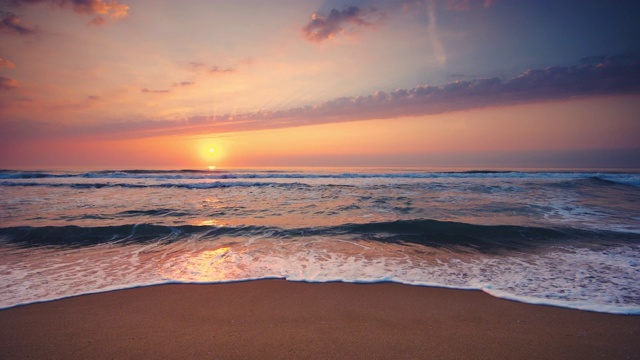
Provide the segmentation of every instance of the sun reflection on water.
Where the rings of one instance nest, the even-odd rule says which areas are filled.
[[[224,263],[228,261],[227,256],[230,251],[230,247],[222,247],[214,250],[206,250],[188,257],[178,258],[168,267],[160,269],[160,273],[164,279],[178,281],[218,282],[231,280],[224,270]]]
[[[192,222],[193,225],[200,226],[211,226],[222,227],[226,225],[226,224],[214,219],[209,219],[205,220],[197,220]]]

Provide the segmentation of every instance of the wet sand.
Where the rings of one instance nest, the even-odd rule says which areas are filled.
[[[466,291],[390,284],[298,283],[281,280],[262,280],[247,282],[206,285],[162,285],[83,296],[0,310],[0,359],[27,358],[52,359],[173,358],[259,359],[278,358],[331,359],[412,359],[484,359],[507,358],[530,359],[555,358],[604,359],[640,359],[640,316],[612,315],[526,304],[494,298],[479,291]]]

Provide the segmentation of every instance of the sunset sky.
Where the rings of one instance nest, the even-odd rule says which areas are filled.
[[[190,168],[253,166],[388,166],[515,167],[640,167],[640,1],[604,0],[549,1],[483,0],[384,1],[240,0],[229,1],[87,0],[0,0],[0,168],[85,166],[106,167],[167,167]]]

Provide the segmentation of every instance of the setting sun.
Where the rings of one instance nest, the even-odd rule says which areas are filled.
[[[193,166],[197,168],[205,168],[211,170],[218,168],[223,163],[227,160],[228,152],[227,145],[218,141],[214,141],[209,137],[196,139],[189,139],[193,145],[191,148],[191,157],[192,159],[189,166]]]

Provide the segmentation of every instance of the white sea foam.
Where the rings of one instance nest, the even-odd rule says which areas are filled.
[[[265,237],[250,239],[226,239],[222,241],[203,241],[198,239],[172,244],[127,245],[123,246],[107,245],[65,250],[40,248],[28,249],[30,261],[24,261],[26,255],[13,249],[9,258],[0,266],[3,282],[0,286],[0,308],[82,294],[163,283],[208,283],[280,278],[292,281],[321,282],[340,281],[353,283],[394,282],[413,285],[482,290],[493,296],[535,304],[544,304],[593,311],[624,314],[640,314],[640,267],[637,262],[640,246],[620,246],[603,249],[556,247],[540,253],[479,256],[424,247],[412,244],[393,244],[367,241],[341,240],[318,237],[302,242],[291,242]],[[5,247],[3,256],[9,253]]]

